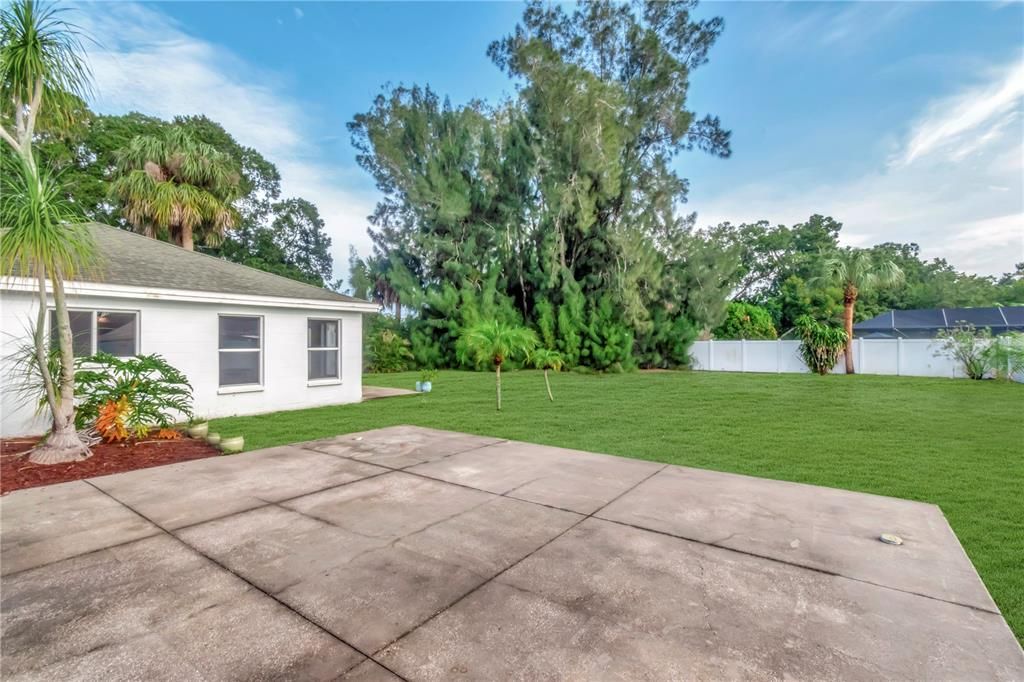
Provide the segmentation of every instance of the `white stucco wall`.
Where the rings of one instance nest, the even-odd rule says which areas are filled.
[[[134,300],[122,296],[80,295],[69,295],[69,307],[110,311],[139,311],[139,353],[160,354],[187,376],[193,388],[195,415],[209,418],[261,413],[361,401],[362,340],[362,313],[328,309],[283,307],[255,304],[226,303],[165,300]],[[11,385],[9,356],[24,339],[24,331],[36,317],[36,295],[20,291],[2,290],[0,294],[0,318],[3,333],[0,337],[0,378],[3,388],[0,398],[0,433],[4,437],[39,434],[47,429],[46,420],[33,415],[33,406],[20,405]],[[236,392],[218,387],[218,318],[220,314],[259,315],[263,317],[263,384],[260,389]],[[341,319],[341,381],[330,383],[307,381],[307,355],[306,340],[307,318]]]

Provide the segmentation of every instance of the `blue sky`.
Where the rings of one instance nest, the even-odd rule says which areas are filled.
[[[698,225],[760,219],[789,224],[820,211],[843,221],[846,244],[867,245],[883,241],[917,241],[927,257],[944,257],[960,268],[987,274],[1003,273],[1024,255],[1024,3],[713,2],[702,4],[697,13],[725,17],[725,33],[693,80],[690,104],[697,113],[716,113],[733,133],[733,157],[723,161],[694,152],[681,155],[677,167],[691,182],[690,209],[698,211]],[[166,117],[179,113],[204,113],[224,124],[241,142],[256,147],[281,168],[285,193],[310,198],[320,206],[335,244],[336,269],[340,275],[349,244],[368,251],[365,217],[377,199],[371,181],[356,165],[345,126],[355,113],[365,111],[384,83],[429,84],[457,104],[478,97],[492,100],[513,94],[513,86],[485,56],[488,43],[511,30],[522,11],[520,3],[284,3],[195,3],[81,4],[79,22],[99,40],[90,55],[96,79],[95,108],[104,112],[136,110]]]

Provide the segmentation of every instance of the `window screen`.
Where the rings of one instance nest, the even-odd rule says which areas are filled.
[[[246,385],[257,385],[262,383],[262,317],[220,316],[219,321],[219,383],[220,387]]]
[[[138,335],[137,312],[114,312],[83,310],[69,310],[69,317],[73,340],[73,352],[76,357],[85,357],[97,352],[106,352],[119,357],[134,356],[138,351]],[[50,341],[55,347],[59,342],[59,333],[55,309],[49,311]]]
[[[335,379],[340,379],[340,322],[336,320],[323,320],[309,319],[307,323],[308,380]]]
[[[135,355],[137,351],[137,336],[136,313],[98,311],[96,315],[96,341],[97,351],[109,353],[113,355],[122,357]]]

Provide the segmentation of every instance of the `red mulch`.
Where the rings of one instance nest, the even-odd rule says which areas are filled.
[[[177,440],[154,440],[132,441],[125,443],[101,443],[92,447],[92,456],[83,461],[64,464],[39,465],[28,462],[28,451],[39,438],[0,440],[0,495],[16,490],[82,479],[219,455],[220,451],[204,441],[184,437]]]

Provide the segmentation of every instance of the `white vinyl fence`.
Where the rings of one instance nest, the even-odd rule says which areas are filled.
[[[959,364],[940,352],[941,343],[933,339],[855,339],[853,343],[854,366],[857,373],[865,374],[961,378],[965,376]],[[694,370],[777,373],[803,373],[809,371],[799,355],[799,340],[711,340],[695,342],[691,349]],[[842,357],[832,372],[846,373]]]

